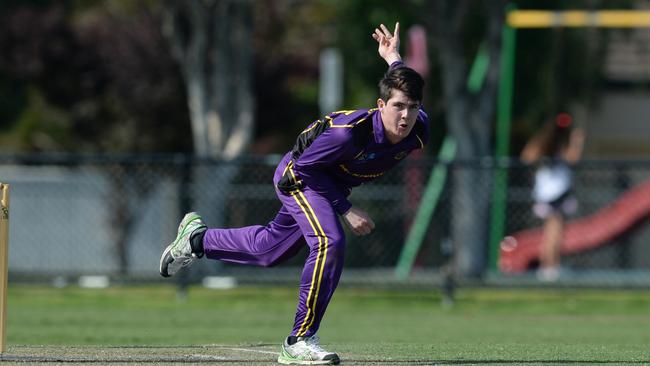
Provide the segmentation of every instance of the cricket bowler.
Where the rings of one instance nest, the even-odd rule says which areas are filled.
[[[367,213],[350,202],[347,198],[352,188],[380,177],[403,160],[410,152],[425,147],[429,137],[428,117],[421,108],[424,82],[421,76],[403,63],[399,51],[399,22],[392,33],[383,24],[371,35],[378,43],[378,54],[388,63],[389,69],[379,83],[379,98],[375,108],[334,112],[310,124],[297,138],[294,146],[283,158],[277,167],[273,180],[277,196],[282,205],[276,217],[265,226],[258,225],[239,228],[208,228],[197,213],[187,213],[180,224],[176,238],[164,251],[160,260],[160,274],[165,277],[172,276],[181,268],[204,256],[213,260],[259,266],[273,266],[295,255],[306,243],[309,251],[302,273],[297,306],[293,327],[282,345],[278,362],[285,364],[337,364],[341,361],[336,353],[324,350],[319,344],[317,333],[325,312],[341,276],[346,246],[345,234],[339,218],[341,217],[355,235],[369,235],[376,225]]]

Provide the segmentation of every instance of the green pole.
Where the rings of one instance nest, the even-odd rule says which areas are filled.
[[[505,220],[507,185],[507,169],[501,165],[501,160],[509,156],[509,151],[513,94],[516,30],[505,23],[502,32],[501,68],[497,110],[496,145],[495,157],[497,164],[494,177],[492,200],[490,245],[489,256],[489,269],[493,271],[498,270],[499,245],[504,235],[505,227]],[[506,10],[506,14],[515,9],[515,5],[509,5]]]
[[[406,279],[411,271],[417,255],[423,243],[427,229],[430,223],[439,200],[446,180],[447,172],[447,167],[443,164],[438,164],[432,171],[420,204],[417,211],[411,228],[408,234],[403,248],[395,268],[395,276],[399,279]],[[468,77],[468,90],[473,93],[480,91],[486,76],[489,63],[489,58],[486,45],[481,43]],[[450,161],[454,158],[456,149],[456,143],[451,136],[447,136],[444,140],[438,156],[441,161]]]
[[[486,44],[482,43],[479,47],[477,54],[472,65],[472,67],[469,73],[467,84],[468,89],[471,93],[475,93],[479,92],[485,80],[487,73],[489,65],[489,57]]]
[[[454,140],[448,135],[444,140],[443,144],[439,153],[439,157],[442,162],[437,164],[432,171],[425,191],[415,216],[411,229],[410,229],[396,266],[395,271],[396,278],[401,279],[406,279],[409,275],[418,252],[425,237],[428,226],[431,221],[434,212],[443,189],[447,173],[447,166],[443,163],[452,160],[455,154],[456,145]]]

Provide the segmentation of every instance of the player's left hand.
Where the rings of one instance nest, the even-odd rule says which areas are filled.
[[[389,65],[396,61],[402,60],[399,51],[400,40],[399,37],[399,22],[396,22],[395,29],[392,34],[384,24],[381,24],[379,28],[376,28],[372,36],[378,43],[378,50],[379,54]]]
[[[348,224],[354,235],[361,236],[369,234],[375,227],[374,222],[366,212],[358,208],[352,207],[343,215],[344,221]]]

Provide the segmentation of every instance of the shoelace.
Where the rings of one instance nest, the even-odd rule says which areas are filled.
[[[192,257],[186,258],[181,259],[180,261],[180,265],[181,267],[185,267],[187,266],[195,260],[195,258],[193,255]]]
[[[319,343],[319,337],[317,336],[313,336],[307,339],[306,338],[306,342],[310,347],[311,349],[316,351],[317,352],[322,352],[327,353],[327,351],[322,348]]]

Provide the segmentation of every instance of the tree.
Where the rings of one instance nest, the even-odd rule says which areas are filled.
[[[182,83],[177,67],[170,55],[160,31],[160,21],[154,9],[141,5],[120,8],[115,5],[120,2],[111,2],[112,8],[105,7],[100,3],[84,3],[76,7],[57,2],[22,2],[3,8],[0,15],[0,94],[4,84],[15,84],[11,106],[14,111],[9,115],[3,107],[8,104],[0,103],[0,114],[4,127],[3,148],[22,151],[117,152],[143,152],[188,151],[191,141],[186,131],[190,131]]]
[[[166,14],[165,33],[168,37],[174,54],[180,64],[187,92],[195,154],[201,157],[210,157],[231,159],[241,154],[249,144],[253,135],[253,98],[251,89],[252,59],[252,3],[246,0],[223,0],[187,1],[169,0],[165,7]]]
[[[469,66],[463,46],[468,44],[463,37],[467,21],[476,20],[472,15],[472,0],[433,0],[432,5],[431,29],[434,29],[437,53],[441,68],[447,127],[457,144],[457,160],[466,161],[492,155],[491,140],[500,62],[499,55],[501,44],[500,38],[504,15],[505,1],[494,1],[482,3],[485,11],[483,36],[490,62],[486,78],[479,92],[472,94],[466,89]],[[487,225],[489,214],[490,170],[474,166],[459,165],[453,172],[452,223],[451,233],[456,249],[456,263],[458,271],[463,275],[476,276],[482,274],[486,263],[488,230]]]

